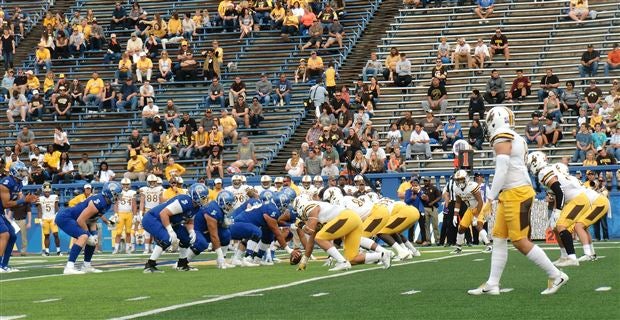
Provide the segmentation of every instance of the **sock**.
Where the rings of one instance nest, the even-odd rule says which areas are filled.
[[[120,250],[119,249],[120,244],[118,241],[116,244],[115,242],[114,249],[116,251]]]
[[[187,256],[187,260],[190,261],[191,261],[198,255],[192,250],[187,250],[189,251]]]
[[[399,244],[395,242],[391,247],[396,251],[399,256],[406,256],[408,253],[406,249],[402,248]]]
[[[407,247],[404,243],[400,243],[400,244],[397,243],[401,249],[402,250],[406,253],[404,254],[407,255],[409,254],[409,251]]]
[[[83,263],[83,267],[87,268],[91,267],[91,262],[88,262],[84,261]]]
[[[569,258],[574,258],[575,256],[575,252],[574,245],[571,233],[567,230],[564,230],[559,233],[561,241],[563,243],[567,253],[568,253]]]
[[[493,250],[491,254],[491,268],[489,278],[486,283],[490,286],[498,286],[504,269],[507,261],[508,256],[507,239],[501,238],[494,238],[494,246]]]
[[[482,229],[483,230],[479,231],[479,240],[485,245],[489,245],[489,242],[487,232],[486,230]]]
[[[417,250],[410,241],[406,240],[408,241],[406,241],[402,244],[407,248],[413,252],[416,252]]]
[[[84,262],[91,262],[93,254],[94,254],[95,250],[95,246],[92,246],[86,245],[84,249]]]
[[[592,244],[583,244],[583,246],[584,254],[587,255],[591,256],[595,254],[594,252],[594,248],[593,248]]]
[[[555,278],[561,274],[558,268],[554,266],[550,260],[546,255],[542,249],[536,245],[534,245],[530,252],[525,256],[546,272],[549,278]]]
[[[371,264],[376,262],[380,260],[382,255],[382,253],[376,252],[367,252],[365,255],[365,264]]]
[[[159,258],[163,252],[164,251],[162,247],[158,246],[156,246],[153,250],[149,259],[150,260],[156,261]]]
[[[336,247],[332,247],[325,251],[329,254],[327,255],[329,255],[334,258],[337,262],[341,263],[347,261],[337,249]]]
[[[74,263],[82,250],[82,249],[83,248],[76,244],[73,244],[73,245],[70,251],[68,261]]]
[[[2,267],[6,267],[9,265],[9,261],[11,257],[13,249],[14,246],[17,238],[14,234],[13,236],[10,236],[5,249],[4,255],[2,258],[1,265]]]
[[[465,234],[463,233],[458,233],[456,237],[456,246],[460,248],[464,242]]]
[[[72,269],[76,266],[74,266],[74,262],[68,261],[66,265],[66,268],[71,269]]]
[[[246,252],[245,256],[255,256],[255,252],[256,252],[260,244],[252,240],[248,240],[246,247]]]
[[[57,245],[56,250],[57,253],[61,251],[60,247],[58,246]]]
[[[182,259],[187,259],[188,255],[190,250],[187,248],[179,248],[179,258]]]
[[[242,251],[237,248],[238,249],[235,249],[233,260],[240,260],[242,257]]]
[[[44,252],[48,254],[49,254],[49,248],[45,247],[47,248],[44,248]],[[58,247],[57,250],[58,252]]]
[[[258,245],[258,251],[256,255],[257,256],[260,258],[262,258],[264,257],[266,252],[269,250],[270,246],[270,245],[261,241]]]
[[[565,248],[564,247],[560,247],[561,254],[561,258],[565,258],[569,255],[568,254]]]
[[[360,246],[365,249],[370,250],[372,250],[372,245],[376,243],[372,240],[372,239],[364,237],[362,237],[360,241]]]

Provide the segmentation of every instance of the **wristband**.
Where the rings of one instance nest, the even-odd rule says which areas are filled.
[[[306,255],[303,255],[300,261],[300,264],[307,264],[308,258]]]
[[[221,247],[220,247],[216,249],[215,248],[216,255],[217,253],[217,258],[220,259],[225,259],[225,257],[223,251]]]
[[[170,233],[174,232],[173,228],[171,224],[170,223],[167,227],[166,225],[166,231],[167,229],[168,233]]]
[[[25,202],[26,201],[22,198],[23,199],[20,199],[16,201],[16,205],[19,206],[23,205]]]
[[[293,250],[288,246],[285,246],[284,249],[287,253],[287,254],[291,254]]]

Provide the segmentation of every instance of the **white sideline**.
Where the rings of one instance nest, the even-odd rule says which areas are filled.
[[[129,315],[108,319],[111,320],[125,320],[148,316],[178,309],[204,304],[221,301],[263,292],[292,287],[312,282],[349,275],[375,270],[383,270],[383,267],[373,267],[371,268],[361,269],[312,278],[292,282],[280,285],[256,289],[224,295],[217,297],[208,299],[173,305]],[[422,260],[418,260],[392,265],[392,267],[396,267],[420,263],[429,262],[448,259],[476,254],[480,254],[480,252],[473,252],[456,255],[446,256]]]

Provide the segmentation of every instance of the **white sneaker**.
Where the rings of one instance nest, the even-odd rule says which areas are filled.
[[[347,270],[351,268],[351,264],[347,261],[343,261],[345,262],[340,262],[336,263],[334,267],[329,269],[330,272],[337,271]]]
[[[413,250],[409,249],[409,250],[411,253],[412,257],[417,257],[421,256],[421,252],[418,250],[417,249]]]
[[[86,273],[102,273],[103,271],[99,269],[93,268],[95,267],[89,266],[87,267],[83,266],[80,270]]]
[[[335,260],[330,256],[331,257],[328,257],[323,265],[323,266],[332,267],[333,263],[334,265]]]
[[[595,255],[583,255],[577,260],[580,262],[592,261],[596,261],[597,260],[597,256]]]
[[[392,252],[388,251],[384,252],[383,252],[381,256],[381,261],[383,265],[383,268],[386,269],[390,268],[391,264]]]
[[[486,282],[479,287],[475,289],[470,290],[469,289],[467,293],[470,295],[477,295],[475,296],[482,295],[499,295],[500,291],[499,286],[489,286]]]
[[[252,258],[248,256],[248,257],[243,258],[241,261],[241,266],[244,267],[257,267],[261,265],[252,262]]]
[[[561,272],[560,276],[554,279],[549,279],[548,281],[548,285],[547,289],[544,290],[540,293],[543,295],[549,295],[553,294],[559,290],[569,279],[568,275],[563,272]]]
[[[491,253],[492,251],[492,245],[487,245],[485,249],[481,251],[483,252],[481,253]]]
[[[63,274],[68,275],[72,275],[83,274],[87,273],[85,271],[74,268],[71,268],[65,267],[63,273]]]
[[[242,264],[242,259],[237,259],[233,258],[231,261],[231,264],[237,266],[242,266],[243,262]]]
[[[254,257],[253,261],[251,261],[255,264],[261,265],[264,266],[270,266],[274,265],[273,261],[268,260],[264,260],[258,257]]]
[[[575,266],[579,266],[579,260],[575,258],[575,259],[570,258],[566,258],[561,261],[555,264],[556,267],[564,267]]]
[[[9,273],[20,272],[20,270],[16,268],[8,267],[9,266],[1,268],[0,269],[0,273]]]
[[[118,254],[118,249],[114,249],[112,253],[113,255]]]

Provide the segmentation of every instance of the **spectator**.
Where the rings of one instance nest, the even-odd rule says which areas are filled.
[[[87,84],[84,90],[83,96],[82,100],[86,103],[86,107],[96,108],[101,113],[102,106],[101,102],[103,97],[103,93],[104,83],[102,79],[98,77],[98,72],[92,72],[92,78],[88,80]]]
[[[149,80],[144,80],[143,84],[140,86],[139,91],[139,106],[142,107],[146,104],[147,99],[155,99],[155,91]]]
[[[234,81],[231,85],[229,89],[228,100],[229,98],[229,104],[230,106],[234,106],[237,101],[239,96],[243,97],[244,99],[246,96],[246,87],[245,83],[241,80],[239,76],[235,76]]]
[[[69,47],[70,59],[77,55],[81,57],[86,49],[86,40],[83,33],[76,27],[73,27],[73,31],[69,39]]]
[[[304,173],[304,169],[305,167],[304,162],[299,155],[297,151],[293,151],[291,154],[291,158],[288,159],[285,168],[289,176],[294,177],[299,177],[303,175]]]
[[[505,63],[507,66],[510,58],[509,46],[507,37],[503,34],[500,28],[496,28],[494,36],[490,39],[490,57],[492,61],[495,55],[503,54],[505,58]]]
[[[322,169],[321,172],[321,176],[338,176],[340,172],[338,166],[334,163],[335,159],[328,155],[325,159],[325,164]]]
[[[283,42],[290,42],[289,36],[293,36],[297,34],[299,26],[299,18],[293,14],[293,13],[290,9],[286,9],[286,14],[282,22],[281,33],[280,35]]]
[[[252,103],[249,107],[249,117],[250,127],[254,129],[256,129],[260,127],[260,123],[264,120],[264,117],[262,105],[258,102],[258,99],[259,98],[255,97],[252,99]]]
[[[130,150],[130,158],[127,163],[127,172],[124,173],[124,178],[128,179],[133,180],[145,181],[146,173],[146,167],[148,160],[142,155],[137,154],[136,150]]]
[[[376,78],[378,75],[383,73],[383,67],[380,61],[378,61],[376,52],[371,52],[370,57],[370,58],[366,63],[362,71],[363,80],[365,83],[368,79],[369,75]]]
[[[594,128],[596,124],[603,124],[603,120],[601,115],[599,115],[598,111],[599,109],[598,108],[594,108],[593,110],[592,108],[592,115],[591,113],[589,124],[590,128]]]
[[[209,147],[209,140],[208,133],[203,126],[198,126],[198,129],[194,133],[194,158],[201,158],[207,156]]]
[[[603,99],[603,94],[601,90],[597,85],[597,81],[591,78],[589,87],[584,90],[584,94],[585,100],[583,106],[587,108],[588,110],[599,109],[601,105],[602,97]]]
[[[254,167],[258,162],[256,158],[255,147],[253,143],[248,140],[250,139],[246,136],[241,137],[241,142],[238,146],[238,151],[236,157],[236,161],[230,165],[240,170],[245,167],[247,167],[247,172],[249,173],[253,172]]]
[[[70,120],[72,104],[71,98],[69,94],[68,95],[65,86],[59,86],[59,93],[54,102],[53,101],[54,112],[53,112],[55,121],[59,116],[65,116],[66,120]]]
[[[411,67],[411,63],[406,57],[406,53],[400,53],[400,61],[396,63],[395,74],[396,72],[396,78],[394,82],[395,86],[400,87],[406,87],[410,85],[412,81]]]
[[[335,92],[336,92],[336,81],[337,73],[334,67],[334,62],[332,61],[328,63],[328,68],[325,70],[324,75],[326,88],[328,92],[329,97],[333,97]]]
[[[436,59],[436,64],[433,69],[431,73],[431,77],[434,78],[438,78],[441,84],[441,85],[445,86],[446,85],[447,75],[447,70],[445,66],[443,65],[443,61],[439,58]]]
[[[103,28],[98,23],[96,19],[97,18],[93,18],[90,28],[91,28],[90,39],[90,50],[101,50],[103,45],[103,43],[105,40],[105,34]]]
[[[595,155],[594,150],[591,150],[586,153],[586,158],[582,163],[583,166],[597,166],[598,164],[595,158]],[[591,180],[590,176],[595,174],[590,170],[587,170],[586,174],[587,176],[587,180]],[[585,183],[586,187],[588,185],[588,181],[586,181]]]
[[[359,130],[364,131],[367,124],[369,120],[369,118],[365,111],[363,107],[359,107],[357,113],[353,115],[353,120],[352,125],[357,128],[356,125],[359,124]]]
[[[121,87],[118,93],[120,93],[122,100],[116,103],[116,108],[119,112],[126,109],[126,106],[129,105],[131,109],[131,111],[135,111],[138,107],[139,101],[138,97],[139,91],[137,87],[133,82],[133,78],[127,78],[124,83]]]
[[[27,77],[26,88],[25,92],[28,98],[32,97],[31,96],[31,92],[34,90],[40,90],[41,88],[40,82],[38,78],[34,74],[32,70],[29,70],[25,72]]]
[[[563,122],[562,117],[561,104],[559,99],[555,93],[552,91],[549,93],[547,98],[545,98],[543,110],[543,116],[551,115],[556,122],[561,123]]]
[[[323,127],[319,121],[315,120],[314,119],[312,127],[308,130],[308,131],[305,137],[305,142],[309,144],[310,147],[318,146],[318,141],[323,129]]]
[[[158,62],[158,66],[159,74],[157,77],[157,82],[161,83],[172,80],[173,78],[172,64],[172,60],[169,57],[168,52],[164,50],[164,51],[161,52],[161,56]]]
[[[321,78],[324,71],[324,66],[323,61],[321,57],[317,55],[316,51],[312,51],[310,57],[307,62],[307,69],[308,79],[317,81]]]
[[[461,125],[456,120],[455,116],[451,115],[447,123],[443,126],[442,141],[442,147],[444,151],[450,151],[449,146],[451,146],[458,140],[462,139],[463,137]],[[448,154],[444,154],[444,158],[448,158]]]
[[[592,135],[588,129],[587,125],[585,124],[581,124],[580,129],[575,138],[576,140],[576,149],[574,153],[572,158],[572,162],[581,162],[585,160],[586,155],[589,151],[593,150],[593,142]]]
[[[15,152],[18,156],[24,153],[30,153],[34,147],[36,147],[35,141],[35,137],[34,132],[30,131],[28,125],[24,125],[20,128],[22,129],[17,135],[16,139]]]
[[[605,78],[609,77],[609,71],[617,69],[620,67],[620,50],[618,42],[613,44],[613,49],[607,53],[607,61],[605,65],[604,74]]]
[[[169,156],[167,163],[167,164],[164,170],[165,174],[165,178],[169,180],[174,177],[180,178],[185,172],[186,170],[184,167],[179,164],[175,163],[174,158],[170,157]]]
[[[127,13],[125,9],[122,5],[118,0],[115,4],[115,7],[112,13],[112,17],[110,21],[110,29],[112,30],[116,30],[125,29],[127,26],[126,21],[127,23]]]
[[[62,127],[58,126],[57,126],[54,131],[54,140],[53,147],[55,151],[67,152],[70,148],[70,144],[68,138],[67,133]]]
[[[10,68],[4,75],[2,79],[2,82],[0,88],[0,95],[2,95],[5,100],[5,102],[8,98],[10,91],[13,87],[15,78],[14,75],[14,71]]]
[[[447,109],[448,104],[447,97],[447,92],[445,86],[441,84],[440,79],[438,78],[433,78],[430,86],[427,91],[427,100],[421,102],[422,108],[426,111],[433,111],[439,109],[442,114],[445,114]]]
[[[221,152],[222,150],[223,152],[224,139],[222,130],[218,128],[219,124],[219,119],[215,118],[208,137],[209,137],[209,145],[212,149],[216,146],[218,146]]]
[[[340,160],[339,152],[334,148],[332,144],[326,144],[324,148],[323,157],[324,161],[325,160],[330,157],[335,165],[339,165],[340,163],[339,158]],[[324,162],[324,166],[326,165]]]
[[[505,98],[505,82],[500,76],[498,70],[494,69],[491,74],[491,78],[487,82],[486,87],[486,91],[484,97],[485,101],[491,104],[499,104],[503,102]]]
[[[386,137],[387,142],[386,145],[386,152],[390,152],[395,148],[400,146],[402,142],[402,137],[401,133],[398,129],[398,127],[396,123],[392,123],[390,126],[390,131],[387,132]]]
[[[108,112],[115,110],[115,99],[117,95],[116,90],[112,87],[110,82],[109,81],[105,81],[103,90],[102,95],[102,103],[101,101],[102,109],[103,111]]]
[[[482,39],[483,38],[479,38],[477,42],[476,46],[474,49],[474,54],[472,62],[474,66],[477,66],[479,70],[477,73],[482,74],[482,70],[485,66],[485,61],[488,63],[490,56],[489,50],[487,46]]]
[[[554,121],[552,116],[548,115],[545,119],[543,139],[544,144],[546,148],[552,147],[557,147],[557,143],[563,138],[562,130],[558,122]]]
[[[569,10],[568,17],[577,22],[577,26],[579,26],[586,20],[589,15],[588,4],[588,0],[570,0],[569,6]]]
[[[194,36],[198,35],[196,33],[197,26],[195,22],[191,17],[190,13],[188,11],[184,16],[183,20],[181,22],[182,31],[182,35],[184,39],[192,40]]]
[[[55,77],[53,72],[51,71],[47,71],[43,83],[43,90],[39,92],[41,92],[43,96],[47,99],[49,99],[51,95],[54,91],[55,83]]]
[[[14,117],[21,116],[21,122],[25,122],[28,109],[28,103],[27,99],[24,94],[20,93],[19,91],[15,90],[12,96],[9,101],[8,105],[7,114],[7,118],[9,121],[9,128],[15,128],[14,121]]]
[[[142,129],[145,130],[151,127],[154,121],[154,117],[159,114],[159,110],[158,106],[154,105],[153,100],[152,98],[148,98],[147,103],[144,107],[142,111]]]
[[[121,80],[133,78],[132,71],[132,62],[127,52],[123,53],[122,53],[121,58],[119,61],[117,70],[115,71],[114,84],[118,84],[119,79]]]
[[[480,19],[478,22],[479,24],[483,24],[483,23],[487,24],[490,22],[486,19],[493,13],[494,4],[494,0],[477,0],[476,3],[476,8],[473,9],[476,14]]]
[[[83,153],[81,161],[77,164],[77,171],[76,178],[83,180],[89,181],[93,180],[94,176],[94,165],[92,161],[90,161],[87,153]]]
[[[385,159],[383,159],[379,158],[379,156],[377,152],[371,152],[370,157],[368,160],[368,173],[381,173],[385,172]]]
[[[541,124],[539,119],[542,115],[537,111],[532,114],[532,118],[531,122],[526,125],[525,130],[525,134],[526,140],[528,144],[536,143],[538,148],[542,148],[544,143],[543,137],[544,129],[543,123]]]
[[[194,151],[195,142],[194,137],[189,127],[181,126],[178,130],[179,134],[178,139],[178,144],[177,146],[178,150],[178,154],[179,160],[188,159],[192,159],[193,149]]]
[[[58,171],[52,178],[52,184],[63,183],[71,183],[74,179],[73,174],[75,170],[72,161],[70,160],[67,152],[62,152],[60,158],[59,166],[58,167]]]
[[[181,47],[177,56],[177,60],[179,67],[176,71],[175,80],[180,81],[197,81],[197,70],[198,64],[194,57],[191,49],[188,44],[188,42],[184,40],[185,41],[181,41]],[[222,100],[222,108],[224,103]],[[196,86],[195,82],[193,86]]]
[[[255,88],[256,92],[256,96],[261,104],[265,105],[269,105],[269,104],[271,100],[271,94],[273,90],[273,86],[271,82],[267,80],[267,77],[264,73],[260,75],[260,80],[256,82]]]
[[[334,22],[339,19],[338,18],[338,17],[331,6],[331,4],[327,3],[324,8],[317,16],[318,19],[321,23],[325,31],[329,30]]]
[[[419,122],[425,132],[429,137],[431,143],[437,143],[439,139],[439,132],[442,130],[443,126],[442,122],[438,118],[434,117],[433,111],[429,109],[426,113],[426,117]]]
[[[594,131],[592,134],[593,149],[597,150],[597,151],[601,148],[605,148],[605,145],[607,141],[607,137],[605,133],[602,129],[600,124],[596,124],[594,127]]]
[[[107,182],[112,181],[115,179],[115,175],[113,171],[109,169],[107,162],[103,161],[104,162],[101,162],[99,166],[99,170],[96,174],[94,180],[103,183]]]
[[[206,131],[208,129],[209,129],[213,126],[214,120],[213,116],[212,115],[212,110],[210,109],[206,109],[205,114],[205,115],[200,121],[200,125],[204,127]],[[170,102],[173,100],[169,100]],[[178,119],[178,115],[177,113],[177,117]],[[177,108],[175,107],[174,107],[175,109]]]
[[[328,38],[324,45],[323,44],[323,48],[328,48],[333,44],[336,42],[338,43],[340,49],[344,48],[343,47],[343,39],[345,35],[345,30],[343,26],[341,25],[339,20],[334,20],[330,27],[328,29]]]
[[[160,115],[155,115],[153,118],[153,122],[150,128],[150,131],[148,140],[150,144],[158,143],[160,140],[161,135],[165,133],[167,131],[166,129],[166,125],[161,119]]]
[[[390,172],[401,172],[401,173],[406,171],[405,163],[403,161],[402,163],[402,158],[393,151],[393,152],[390,153],[389,158],[387,165],[387,171]]]
[[[470,46],[466,42],[464,38],[460,38],[457,40],[457,44],[453,53],[452,54],[451,60],[454,66],[454,70],[458,70],[461,63],[466,61],[468,68],[473,68],[473,60],[471,54],[471,50]]]
[[[278,30],[282,28],[283,27],[283,23],[286,15],[286,12],[281,3],[279,1],[277,2],[276,2],[274,7],[271,11],[269,16],[271,20],[271,26],[272,30]]]
[[[2,36],[0,38],[0,50],[2,54],[4,65],[5,72],[14,67],[13,62],[13,58],[15,54],[15,50],[16,46],[15,39],[13,35],[11,35],[9,28],[4,28]]]
[[[599,51],[594,49],[592,44],[587,44],[587,51],[583,53],[581,59],[579,67],[580,77],[584,78],[587,76],[596,77],[597,75],[598,63],[600,59],[600,55]]]
[[[507,95],[508,100],[516,99],[517,101],[522,102],[525,98],[531,94],[531,82],[529,77],[523,75],[523,70],[521,69],[516,70],[517,76],[513,81],[512,85]]]
[[[274,93],[275,91],[274,98],[274,103],[282,106],[287,105],[289,107],[292,96],[292,86],[291,82],[287,79],[285,74],[281,74],[278,81],[274,86],[275,88]]]
[[[383,76],[386,81],[394,81],[396,73],[396,65],[401,59],[400,60],[400,55],[397,48],[393,47],[392,47],[389,54],[386,58],[385,63],[385,67],[383,70]]]
[[[613,132],[611,136],[607,150],[608,153],[613,154],[616,159],[620,159],[620,127],[616,127]]]
[[[371,154],[374,153],[378,156],[376,157],[381,161],[385,161],[387,157],[384,148],[380,147],[378,141],[373,141],[371,144],[371,148],[367,149],[366,152],[365,156],[367,160],[371,160]]]
[[[306,59],[301,59],[299,60],[299,64],[294,74],[295,83],[297,84],[300,80],[304,83],[306,82],[307,76],[307,70]]]
[[[255,23],[251,14],[251,10],[248,8],[244,8],[241,12],[238,19],[238,23],[240,28],[240,36],[238,42],[239,44],[243,38],[251,33],[253,29]]]
[[[306,174],[314,176],[322,174],[321,173],[322,162],[322,158],[318,155],[317,156],[316,150],[311,148],[308,152],[308,156],[304,161],[306,168]]]
[[[180,126],[181,120],[180,115],[177,108],[172,99],[168,99],[166,104],[166,108],[164,114],[164,119],[168,126],[173,125],[177,128]],[[208,109],[209,112],[212,109]]]
[[[469,144],[478,150],[482,150],[482,144],[484,140],[484,130],[482,126],[481,125],[480,120],[473,120],[472,123],[471,127],[469,129],[468,136],[468,140]]]
[[[560,84],[559,80],[557,76],[553,74],[553,70],[550,68],[546,68],[546,75],[541,78],[540,85],[541,89],[538,92],[538,101],[542,103],[547,96],[550,91],[555,91],[556,95],[560,94],[559,86]]]
[[[181,120],[179,123],[179,127],[185,127],[189,132],[193,132],[197,131],[197,125],[196,121],[192,118],[190,116],[188,112],[184,112]]]
[[[469,119],[472,120],[475,114],[479,114],[481,118],[484,117],[485,109],[484,100],[481,95],[478,89],[474,89],[471,94],[470,97],[468,108]]]
[[[150,58],[148,57],[147,56],[145,52],[140,52],[139,57],[139,59],[136,64],[136,72],[137,82],[142,84],[143,76],[145,76],[147,81],[151,80],[153,64]]]
[[[272,10],[272,5],[271,1],[265,0],[258,0],[254,2],[253,8],[254,14],[255,22],[260,26],[268,25],[270,19],[269,17]]]
[[[36,122],[41,122],[43,117],[45,105],[43,104],[45,103],[43,97],[40,95],[38,90],[33,90],[32,93],[33,95],[28,105],[27,117],[27,121],[32,121],[36,118]]]
[[[412,117],[412,112],[410,111],[404,111],[404,113],[403,117],[399,118],[396,123],[399,127],[403,127],[401,126],[406,123],[407,124],[410,126],[414,126],[415,125],[415,121]]]
[[[52,66],[51,55],[50,51],[46,48],[44,43],[39,43],[38,48],[35,52],[35,63],[34,65],[35,73],[38,74],[40,73],[40,68],[42,67],[47,71],[51,71]]]
[[[54,38],[54,43],[55,47],[52,53],[53,58],[57,59],[60,58],[69,58],[69,40],[66,36],[65,32],[63,30],[59,30],[57,33],[55,40]]]
[[[451,59],[450,56],[451,50],[450,46],[447,42],[447,38],[443,35],[440,39],[440,43],[438,44],[437,51],[437,59],[439,59],[445,64],[450,63]]]
[[[215,104],[219,104],[221,108],[226,108],[226,100],[224,97],[224,87],[220,83],[218,78],[213,78],[213,82],[212,80],[210,87],[209,85],[209,104],[211,105]]]
[[[223,139],[231,139],[232,144],[236,144],[238,135],[237,128],[237,124],[234,118],[228,114],[228,111],[224,108],[221,112],[221,116],[220,121],[222,126],[223,132]]]

